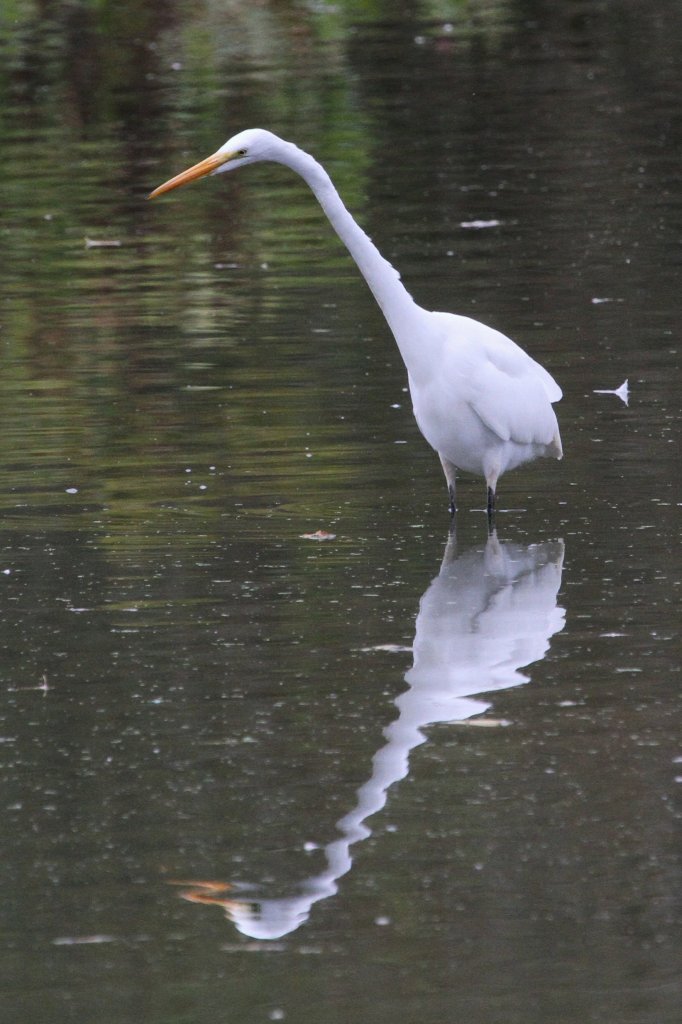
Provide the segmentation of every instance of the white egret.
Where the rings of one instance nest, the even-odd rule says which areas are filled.
[[[315,159],[291,143],[261,129],[249,129],[234,136],[210,156],[161,185],[150,194],[150,199],[206,175],[224,172],[264,160],[283,164],[300,175],[312,190],[332,226],[354,260],[377,301],[394,336],[407,370],[414,415],[422,434],[439,455],[448,486],[451,512],[455,511],[455,481],[457,469],[483,476],[486,482],[488,517],[493,518],[498,479],[503,473],[539,456],[562,458],[560,434],[552,404],[562,398],[562,391],[549,373],[514,342],[497,331],[470,318],[447,312],[428,311],[418,306],[403,285],[398,274],[348,212],[326,171]]]

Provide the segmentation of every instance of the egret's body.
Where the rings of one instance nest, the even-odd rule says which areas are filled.
[[[267,131],[254,129],[239,133],[223,145],[215,154],[155,189],[153,197],[207,174],[215,174],[258,161],[276,161],[298,173],[311,188],[333,227],[355,261],[385,315],[406,366],[415,417],[422,434],[439,455],[447,479],[452,512],[455,507],[455,476],[457,468],[485,477],[488,489],[488,513],[492,516],[498,479],[504,472],[539,456],[562,457],[558,425],[552,404],[561,398],[561,390],[547,371],[510,339],[477,321],[451,313],[427,311],[416,304],[403,285],[396,270],[385,260],[345,207],[324,168],[307,153]]]

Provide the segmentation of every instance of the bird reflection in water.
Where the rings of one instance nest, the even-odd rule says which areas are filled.
[[[385,741],[373,758],[370,778],[358,789],[355,807],[336,824],[340,837],[324,847],[325,869],[299,883],[291,895],[275,898],[255,897],[255,887],[218,882],[178,882],[181,897],[192,902],[220,906],[242,934],[258,940],[274,940],[291,933],[306,921],[314,904],[337,893],[337,881],[352,868],[351,846],[372,834],[365,821],[386,806],[388,788],[408,775],[410,751],[427,740],[423,730],[433,724],[462,722],[485,712],[491,705],[476,695],[521,685],[529,680],[521,669],[545,657],[551,637],[564,627],[565,612],[557,603],[564,553],[562,540],[527,546],[500,542],[492,532],[485,546],[457,555],[454,538],[449,541],[440,571],[421,598],[413,648],[413,665],[406,674],[407,689],[394,701],[399,715],[383,732]]]

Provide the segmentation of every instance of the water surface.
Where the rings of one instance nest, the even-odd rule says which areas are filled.
[[[680,663],[679,304],[679,13],[675,5],[456,3],[409,5],[137,5],[54,6],[46,17],[21,4],[3,23],[4,268],[0,277],[2,429],[0,433],[1,743],[5,912],[0,936],[3,1019],[15,1021],[444,1021],[674,1024],[680,1008]],[[496,537],[487,538],[482,481],[462,478],[456,537],[450,535],[441,469],[413,424],[401,360],[371,297],[303,184],[283,168],[260,166],[146,204],[149,189],[250,124],[273,128],[322,158],[350,207],[423,305],[473,315],[513,336],[556,375],[566,395],[558,408],[566,456],[503,477]],[[629,379],[629,403],[607,394]]]

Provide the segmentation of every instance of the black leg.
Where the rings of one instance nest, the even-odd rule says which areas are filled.
[[[445,457],[439,453],[439,456],[446,480],[448,488],[449,502],[449,510],[452,519],[456,512],[456,467]]]
[[[495,522],[496,502],[496,493],[488,486],[487,493],[487,512],[488,526],[491,531],[494,529]]]

